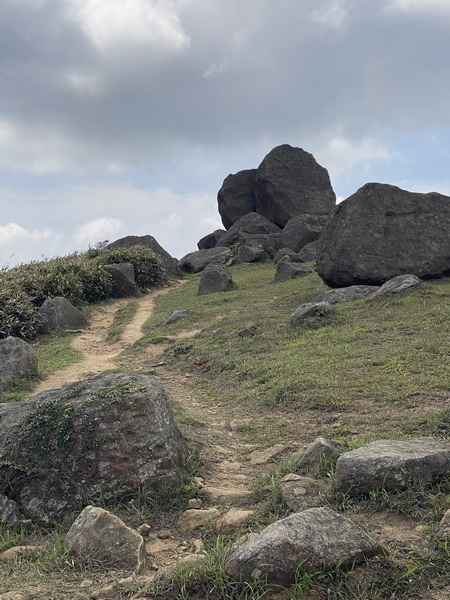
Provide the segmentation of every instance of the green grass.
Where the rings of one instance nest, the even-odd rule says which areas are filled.
[[[114,317],[114,321],[109,330],[107,334],[107,339],[109,343],[114,343],[120,340],[126,327],[128,323],[130,323],[136,313],[138,308],[138,304],[137,300],[132,300],[117,311]]]
[[[41,375],[45,376],[81,360],[82,356],[81,352],[74,349],[70,345],[74,335],[66,333],[62,333],[56,336],[48,338],[36,347],[36,352],[38,359],[39,370]]]

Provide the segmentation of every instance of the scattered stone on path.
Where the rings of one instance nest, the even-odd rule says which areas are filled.
[[[208,509],[188,509],[181,514],[177,522],[177,527],[183,531],[191,531],[200,527],[204,527],[211,524],[213,522],[220,516],[220,511],[216,508],[212,508]]]
[[[251,464],[255,466],[269,463],[271,460],[287,449],[287,446],[283,444],[277,444],[275,445],[263,450],[256,450],[249,455],[249,459]]]
[[[308,573],[333,570],[337,565],[341,567],[362,563],[366,558],[383,553],[382,547],[359,527],[350,520],[326,507],[305,510],[273,523],[241,546],[231,555],[226,564],[226,573],[233,578],[250,581],[254,579],[267,578],[268,583],[286,586],[293,583],[299,566]]]
[[[254,515],[254,510],[241,510],[234,508],[228,511],[217,520],[215,524],[215,529],[217,533],[225,529],[236,529],[240,527],[247,522],[250,517]]]
[[[224,504],[228,504],[239,503],[243,502],[249,498],[251,494],[251,491],[245,489],[239,488],[235,488],[230,486],[225,488],[218,488],[207,486],[205,488],[205,492],[208,499],[211,503]]]
[[[450,474],[450,442],[443,441],[435,438],[417,438],[409,440],[378,440],[352,451],[342,454],[337,461],[335,476],[335,487],[337,491],[354,496],[383,488],[389,490],[404,489],[412,479],[426,483],[446,477]]]
[[[298,324],[304,320],[313,318],[320,319],[333,314],[334,310],[333,306],[327,302],[312,302],[300,305],[292,314],[290,318],[290,323],[294,325]]]
[[[324,483],[311,478],[305,477],[292,473],[285,475],[280,484],[279,490],[282,501],[289,509],[295,512],[299,512],[308,508],[319,506],[323,503],[323,496],[329,491],[329,487]]]
[[[301,472],[307,472],[319,468],[324,461],[339,456],[340,452],[336,444],[322,437],[318,437],[308,446],[302,456],[299,458],[297,466]]]
[[[79,515],[67,533],[65,540],[66,546],[72,551],[82,555],[91,555],[118,568],[141,572],[145,566],[146,556],[146,550],[143,537],[136,531],[126,526],[124,522],[115,515],[99,507],[87,506]]]

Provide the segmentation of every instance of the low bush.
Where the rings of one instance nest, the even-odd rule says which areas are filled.
[[[29,296],[24,292],[20,290],[13,290],[6,288],[0,290],[0,339],[13,336],[25,339],[33,338],[36,334],[38,323],[38,318],[36,309],[32,304]]]

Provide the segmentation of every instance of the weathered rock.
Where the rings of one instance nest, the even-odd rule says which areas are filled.
[[[35,352],[31,345],[19,338],[10,336],[0,340],[0,391],[6,388],[9,381],[17,378],[33,376],[37,374],[38,362]]]
[[[311,302],[328,302],[329,304],[333,304],[353,301],[358,300],[371,295],[375,292],[380,289],[379,286],[359,285],[354,285],[348,287],[331,289],[324,292],[315,297]]]
[[[248,241],[248,235],[260,235],[276,234],[277,241],[281,230],[278,226],[271,222],[261,215],[255,212],[250,212],[239,218],[228,230],[221,240],[221,243],[225,246],[230,246],[239,241]]]
[[[239,246],[238,250],[237,263],[239,264],[245,262],[255,262],[263,260],[267,256],[263,248],[259,246],[252,246],[244,244]]]
[[[136,295],[138,291],[136,284],[134,266],[130,263],[119,263],[117,264],[105,265],[104,269],[111,274],[113,281],[113,286],[111,296],[117,298],[132,296]]]
[[[300,260],[299,259],[298,254],[295,252],[290,248],[283,247],[277,251],[273,259],[275,264],[277,264],[283,257],[287,257],[288,258],[290,262],[304,262]]]
[[[17,504],[14,500],[9,499],[5,494],[0,494],[0,522],[7,527],[15,527],[23,525],[27,525],[31,524],[31,520],[26,520],[20,510]]]
[[[338,565],[342,567],[360,563],[366,558],[382,553],[380,545],[350,520],[328,508],[322,507],[307,510],[290,516],[272,524],[238,548],[230,557],[226,564],[226,573],[233,578],[248,580],[267,577],[268,583],[287,586],[293,583],[299,566],[307,572],[326,571],[331,570]]]
[[[0,554],[0,561],[14,561],[21,557],[24,557],[32,555],[36,553],[38,549],[37,546],[28,545],[26,546],[18,546],[12,547],[5,551]]]
[[[145,566],[146,556],[145,543],[143,537],[134,530],[126,526],[120,518],[101,508],[88,505],[79,515],[67,533],[65,540],[66,546],[72,551],[79,554],[88,555],[106,562],[117,568],[131,570],[138,572],[142,571]]]
[[[286,257],[281,258],[276,265],[276,271],[274,279],[275,282],[284,282],[294,278],[306,275],[312,272],[309,268],[301,264],[290,262],[289,257],[285,256]]]
[[[332,442],[322,437],[318,437],[307,447],[303,455],[298,459],[298,469],[303,472],[307,472],[319,468],[324,461],[329,460],[333,458],[337,458],[340,454],[338,447]]]
[[[319,165],[311,154],[301,149],[285,144],[275,148],[266,156],[258,167],[255,184],[256,194],[256,211],[272,222],[282,227],[294,216],[306,214],[311,215],[327,215],[334,206],[336,199],[327,170]]]
[[[158,255],[164,267],[166,273],[169,278],[181,278],[182,274],[177,259],[172,257],[157,241],[153,236],[149,235],[143,236],[128,236],[119,239],[111,243],[107,246],[108,248],[123,247],[129,247],[137,245],[142,245],[151,249],[154,253]]]
[[[206,496],[211,503],[224,504],[240,503],[248,500],[251,495],[251,491],[247,489],[234,487],[230,485],[230,486],[223,488],[212,487],[208,486],[204,488]]]
[[[280,235],[280,242],[285,246],[290,248],[298,253],[303,247],[319,238],[325,221],[327,217],[316,215],[302,214],[293,217],[287,222]]]
[[[230,291],[233,287],[233,282],[231,274],[223,265],[215,264],[209,264],[204,268],[200,281],[198,291],[198,295],[204,295],[212,293]]]
[[[382,284],[393,277],[402,274],[413,274],[419,277],[439,276],[450,272],[450,197],[435,193],[424,194],[412,193],[391,185],[368,183],[334,209],[322,232],[318,255],[316,260],[318,274],[331,288],[359,284]]]
[[[219,246],[217,247],[198,251],[190,253],[181,258],[179,262],[181,269],[187,272],[193,273],[197,273],[203,270],[207,265],[211,263],[226,264],[232,257],[232,251],[227,247]]]
[[[409,290],[416,288],[422,284],[422,280],[414,275],[410,274],[403,275],[399,275],[389,280],[385,283],[377,290],[375,292],[373,297],[376,298],[381,296],[385,296],[393,294],[402,293]]]
[[[219,229],[201,238],[197,244],[198,250],[214,248],[221,245],[221,239],[226,232],[225,230]]]
[[[173,323],[179,320],[188,316],[188,311],[184,309],[180,309],[172,312],[167,319],[166,319],[161,323],[157,326],[160,327],[165,326]]]
[[[254,450],[249,456],[250,463],[254,465],[259,465],[266,464],[274,458],[286,450],[288,448],[283,444],[279,443],[272,446],[263,450]]]
[[[0,465],[0,493],[14,499],[25,518],[43,524],[57,522],[88,498],[92,500],[116,498],[134,493],[143,486],[157,485],[162,479],[178,480],[183,446],[181,435],[175,425],[167,396],[163,387],[156,378],[140,375],[107,374],[59,389],[42,392],[30,400],[11,404],[0,404]]]
[[[224,225],[227,230],[240,218],[248,213],[255,211],[255,194],[254,190],[256,169],[241,170],[237,173],[228,175],[223,182],[222,186],[218,193],[218,209]]]
[[[328,491],[328,486],[324,483],[311,478],[301,476],[296,474],[290,473],[285,476],[280,483],[279,490],[282,501],[292,511],[297,512],[323,504],[323,497]]]
[[[53,298],[48,298],[38,310],[40,325],[39,329],[41,333],[48,334],[66,330],[83,328],[85,322],[83,314],[64,297],[57,297]]]
[[[306,319],[313,318],[322,318],[330,315],[334,313],[334,309],[332,305],[327,302],[313,302],[309,303],[303,304],[292,313],[290,319],[291,324],[295,325]]]
[[[250,519],[254,515],[254,511],[250,510],[242,510],[233,508],[228,511],[217,520],[215,524],[215,530],[219,532],[225,529],[235,529],[240,527]]]
[[[310,262],[315,261],[319,245],[319,239],[309,243],[302,248],[298,253],[299,260],[303,262]]]
[[[336,463],[335,486],[337,491],[355,496],[383,488],[390,490],[405,488],[411,480],[428,483],[450,475],[450,442],[446,442],[432,438],[418,438],[410,440],[380,440],[341,455]]]
[[[211,508],[209,509],[188,509],[181,514],[177,522],[177,527],[183,531],[191,531],[200,527],[203,527],[208,525],[219,518],[221,512],[216,508]]]

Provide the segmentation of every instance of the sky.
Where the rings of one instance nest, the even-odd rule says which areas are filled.
[[[217,192],[227,174],[256,167],[273,147],[287,143],[312,153],[327,170],[340,201],[369,181],[388,183],[413,191],[450,193],[450,0],[0,0],[0,267],[67,254],[129,235],[151,235],[177,259],[196,249],[198,239],[222,226],[217,207]]]

